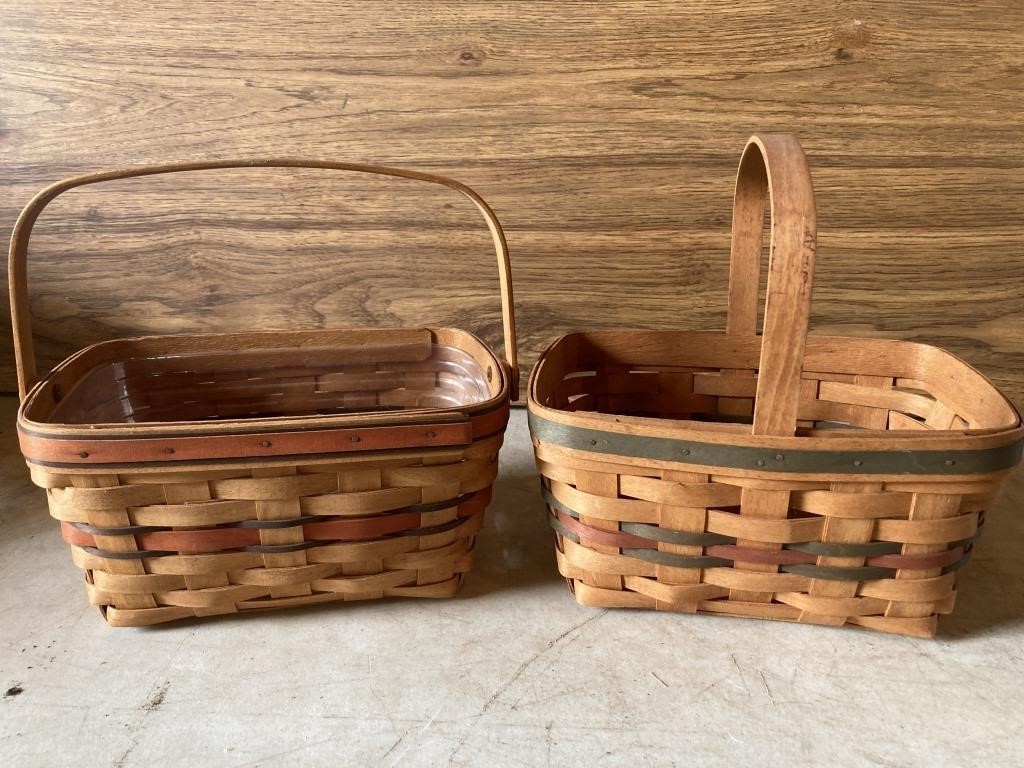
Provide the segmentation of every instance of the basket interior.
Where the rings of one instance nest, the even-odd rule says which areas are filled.
[[[59,384],[52,387],[59,401],[45,414],[35,414],[36,420],[56,424],[99,424],[197,422],[281,417],[350,414],[461,407],[488,401],[495,393],[493,370],[482,367],[480,359],[461,348],[441,343],[427,331],[422,335],[394,340],[384,338],[330,339],[303,346],[282,346],[269,336],[261,347],[259,340],[240,349],[147,349],[145,344],[131,350],[130,356],[84,366],[63,392]]]
[[[721,424],[751,424],[755,403],[758,349],[756,340],[732,340],[721,334],[702,332],[637,332],[576,333],[562,338],[546,353],[531,394],[540,405],[560,410]],[[893,431],[1002,429],[1015,427],[1019,420],[1012,406],[985,377],[942,349],[909,342],[828,337],[809,337],[799,399],[798,434],[820,429],[850,429]]]

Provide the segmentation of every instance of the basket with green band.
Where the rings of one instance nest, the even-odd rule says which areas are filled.
[[[808,165],[797,139],[784,135],[753,136],[741,158],[735,194],[727,328],[725,332],[638,331],[575,333],[556,340],[535,366],[529,386],[530,425],[551,525],[556,533],[558,566],[581,604],[711,613],[860,627],[918,636],[932,636],[938,615],[952,611],[956,586],[987,510],[1006,476],[1021,458],[1022,421],[1012,405],[977,371],[943,350],[912,342],[807,335],[816,248],[815,208]],[[772,229],[763,332],[757,333],[759,281],[766,191],[770,202]]]

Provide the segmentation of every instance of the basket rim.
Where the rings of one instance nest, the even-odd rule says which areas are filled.
[[[345,328],[304,331],[269,331],[142,336],[103,341],[81,349],[57,365],[35,385],[18,408],[17,429],[24,459],[39,466],[78,468],[105,466],[182,465],[205,461],[255,460],[401,450],[432,450],[463,446],[503,431],[508,419],[511,379],[505,365],[485,343],[470,332],[451,328]],[[74,365],[93,371],[92,360],[109,351],[145,345],[151,353],[162,344],[179,344],[183,341],[225,341],[231,339],[275,343],[280,349],[295,349],[286,341],[336,338],[352,331],[381,337],[397,330],[419,330],[444,337],[446,343],[485,358],[498,375],[497,394],[476,403],[443,408],[419,408],[399,411],[290,416],[212,421],[77,424],[51,423],[32,418],[34,408],[56,378]]]
[[[907,341],[814,335],[808,337],[809,348],[816,344],[826,346],[846,342],[880,342],[929,351],[949,358],[984,380],[1013,416],[1013,424],[989,428],[958,430],[907,430],[903,431],[824,429],[797,436],[754,436],[746,424],[728,424],[590,412],[573,412],[541,404],[537,387],[542,369],[551,363],[551,353],[562,343],[575,337],[623,335],[702,340],[725,337],[722,332],[628,330],[581,332],[562,335],[543,352],[531,373],[527,398],[533,442],[595,454],[595,459],[609,461],[614,457],[687,466],[728,468],[754,475],[789,476],[842,474],[844,478],[919,475],[941,475],[945,477],[968,477],[1011,469],[1020,461],[1024,442],[1024,430],[1018,410],[987,378],[960,359],[938,347]],[[815,468],[814,455],[827,457],[822,467]]]
[[[487,344],[471,332],[451,327],[426,327],[418,329],[403,327],[348,327],[324,329],[196,333],[135,336],[105,340],[87,346],[66,357],[33,386],[20,405],[17,418],[19,427],[33,434],[52,436],[90,436],[152,433],[156,435],[246,433],[264,429],[313,428],[331,425],[376,426],[425,422],[444,415],[475,414],[492,410],[509,397],[510,378],[507,367]],[[40,421],[32,418],[30,414],[46,384],[73,364],[111,347],[191,340],[211,340],[236,338],[283,341],[292,338],[311,338],[352,332],[385,334],[389,332],[410,330],[449,333],[474,341],[479,351],[487,355],[501,379],[497,395],[468,405],[448,408],[421,408],[390,412],[385,415],[377,412],[353,413],[309,416],[285,416],[256,419],[229,419],[209,421],[73,424]]]

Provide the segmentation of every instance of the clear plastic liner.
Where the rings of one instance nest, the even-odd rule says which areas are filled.
[[[467,406],[488,400],[492,395],[487,377],[476,360],[460,349],[438,344],[423,345],[412,355],[408,346],[384,345],[378,347],[363,345],[288,349],[252,349],[133,358],[96,367],[83,376],[61,400],[47,419],[50,423],[89,424],[216,421],[238,419],[366,413]]]

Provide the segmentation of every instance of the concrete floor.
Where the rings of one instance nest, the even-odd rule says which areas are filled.
[[[13,436],[13,400],[0,403],[0,475],[5,489],[0,505],[0,692],[0,765],[149,766],[311,766],[761,765],[1024,765],[1024,644],[1024,520],[1018,513],[1024,499],[1024,475],[1017,473],[1002,503],[988,515],[985,532],[965,576],[957,613],[943,622],[940,639],[924,641],[858,631],[713,617],[578,608],[556,572],[522,410],[513,414],[493,505],[478,543],[476,567],[459,598],[449,601],[381,601],[187,622],[148,629],[110,629],[86,602],[80,576],[47,512],[43,492],[30,485]]]

